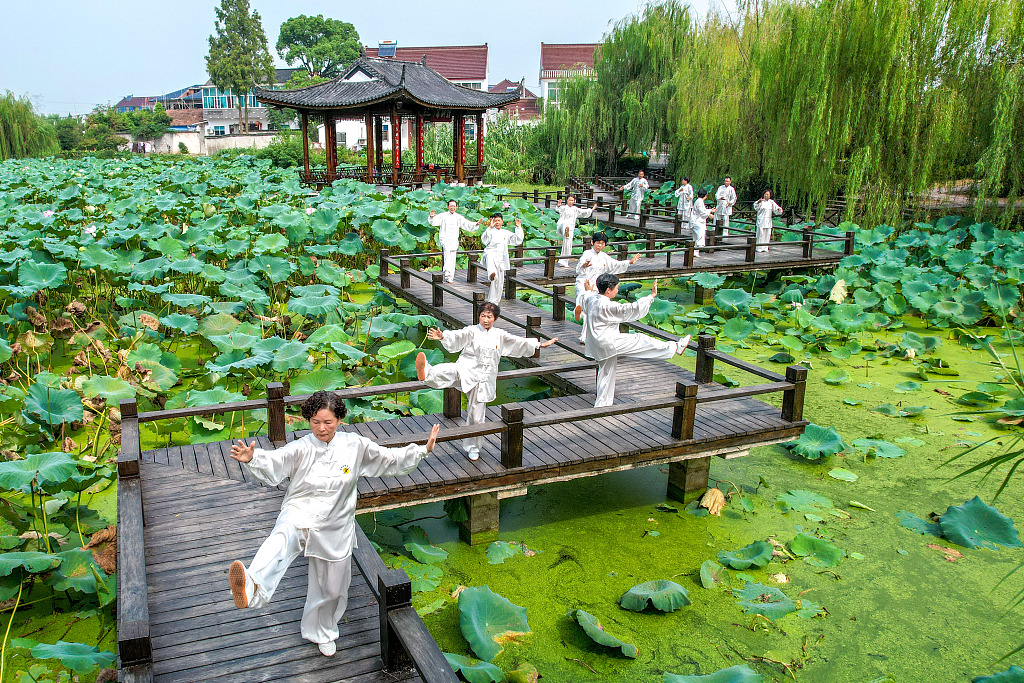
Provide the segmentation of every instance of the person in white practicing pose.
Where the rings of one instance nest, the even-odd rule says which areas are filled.
[[[699,247],[705,247],[706,229],[707,218],[715,213],[716,208],[708,209],[705,205],[705,199],[708,192],[704,189],[700,189],[697,194],[697,198],[694,202],[690,214],[690,225],[693,235],[695,249],[694,256],[700,257]]]
[[[460,236],[461,231],[473,232],[480,225],[484,223],[485,219],[481,218],[478,223],[474,223],[456,212],[458,205],[455,199],[448,201],[446,212],[439,214],[432,210],[429,215],[429,221],[432,226],[439,227],[438,238],[438,243],[442,251],[442,262],[443,278],[446,283],[453,283]]]
[[[582,300],[585,293],[585,282],[594,283],[599,276],[605,273],[620,274],[626,272],[629,266],[636,263],[642,254],[636,253],[629,261],[613,259],[608,253],[603,251],[606,246],[608,239],[606,233],[598,232],[592,236],[592,248],[583,252],[576,267],[575,293],[576,303],[574,314],[576,320],[580,321],[583,315]],[[580,344],[585,342],[585,326],[580,337]]]
[[[628,214],[635,217],[640,213],[646,190],[650,187],[648,180],[645,177],[645,172],[641,169],[636,177],[620,188],[624,191],[633,191],[629,203]]]
[[[467,396],[468,404],[466,425],[478,424],[485,421],[487,403],[496,399],[496,383],[501,357],[531,357],[538,348],[545,348],[555,343],[557,338],[544,341],[514,335],[492,326],[500,313],[500,306],[487,302],[480,307],[479,324],[452,331],[430,328],[427,333],[427,339],[441,342],[444,349],[450,353],[461,352],[456,362],[430,365],[423,352],[416,356],[417,378],[431,387],[438,389],[455,386]],[[477,460],[484,440],[482,436],[464,439],[464,447],[470,460]]]
[[[491,217],[489,226],[485,229],[481,236],[481,240],[484,247],[483,259],[489,280],[489,287],[486,300],[493,303],[497,304],[503,299],[505,271],[510,267],[508,248],[522,244],[524,240],[524,235],[520,218],[515,219],[515,233],[503,228],[503,218],[499,213]]]
[[[771,241],[772,231],[772,219],[773,215],[782,215],[783,209],[774,201],[770,190],[765,190],[762,197],[753,203],[756,213],[756,241],[758,244],[755,251],[762,252],[768,252],[769,250],[767,243]]]
[[[689,230],[689,223],[690,215],[695,195],[693,186],[691,185],[688,177],[683,177],[681,185],[674,191],[677,198],[677,212],[686,230]]]
[[[354,520],[358,478],[409,474],[434,446],[439,426],[435,424],[425,445],[411,444],[402,448],[385,448],[355,433],[336,431],[346,412],[344,401],[332,392],[318,391],[305,400],[301,411],[310,424],[311,433],[270,452],[239,440],[231,449],[231,457],[240,462],[254,478],[271,487],[290,480],[275,526],[246,568],[240,560],[229,566],[228,579],[236,608],[258,608],[267,605],[290,564],[302,554],[308,558],[308,587],[300,628],[302,637],[317,644],[321,653],[331,657],[337,650],[338,623],[346,611],[351,574],[351,553],[356,544]]]
[[[658,291],[658,280],[654,281],[651,294],[641,298],[633,303],[618,303],[613,300],[618,294],[619,277],[611,274],[604,274],[597,278],[596,290],[588,281],[583,302],[585,313],[585,353],[598,362],[596,407],[612,405],[614,399],[617,359],[623,357],[654,359],[669,359],[684,352],[690,340],[689,335],[679,341],[662,341],[646,335],[619,332],[619,323],[636,321],[646,316]]]
[[[722,235],[726,237],[729,233],[729,218],[732,213],[732,207],[737,202],[737,197],[735,189],[732,185],[730,176],[726,176],[722,185],[717,189],[716,193],[717,211],[715,216],[716,224],[721,223],[723,228]]]
[[[572,255],[573,238],[578,218],[587,218],[591,216],[593,209],[585,209],[575,206],[575,199],[574,195],[568,195],[565,206],[559,199],[556,208],[559,215],[556,227],[558,234],[562,240],[560,257],[565,260],[559,260],[560,265],[569,267],[571,259],[566,258]]]

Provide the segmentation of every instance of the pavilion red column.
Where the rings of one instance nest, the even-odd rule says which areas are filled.
[[[415,142],[416,156],[416,172],[417,178],[422,178],[424,162],[424,119],[422,113],[416,115],[415,124],[416,129],[415,132],[416,138]]]
[[[484,164],[484,131],[483,114],[479,112],[476,117],[477,158],[478,173],[482,173],[482,168]]]
[[[401,162],[401,139],[400,120],[396,109],[393,105],[390,119],[391,123],[392,141],[392,160],[393,164],[392,175],[392,185],[398,185],[400,180]]]
[[[465,154],[465,134],[464,117],[460,114],[453,114],[453,159],[454,171],[456,178],[459,182],[464,182],[465,178],[464,170]]]
[[[327,172],[326,182],[329,184],[335,179],[336,169],[336,132],[334,118],[332,114],[324,113],[325,137],[324,141]]]
[[[308,124],[308,112],[302,110],[301,115],[301,123],[303,150],[304,174],[304,179],[308,182],[310,173],[309,158]]]
[[[383,122],[382,117],[374,116],[374,130],[376,150],[376,160],[378,172],[382,174],[384,163],[383,136],[382,126]]]
[[[374,155],[375,151],[374,140],[374,124],[372,114],[368,113],[365,115],[366,135],[366,181],[369,185],[374,182]]]

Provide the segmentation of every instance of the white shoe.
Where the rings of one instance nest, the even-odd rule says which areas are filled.
[[[318,648],[321,653],[322,654],[327,657],[331,657],[335,655],[337,650],[337,646],[335,641],[330,641],[326,643],[319,643]]]
[[[677,354],[682,355],[685,351],[691,339],[692,335],[688,335],[677,342]]]
[[[467,453],[468,457],[471,461],[475,461],[479,459],[479,449],[474,447],[467,449]]]

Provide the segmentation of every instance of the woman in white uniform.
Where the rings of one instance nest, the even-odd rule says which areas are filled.
[[[582,320],[583,311],[582,306],[582,300],[585,293],[585,282],[594,283],[599,276],[605,273],[618,274],[625,273],[630,265],[635,264],[642,255],[638,251],[629,261],[613,259],[608,253],[603,251],[608,241],[606,233],[598,232],[593,235],[592,248],[583,252],[576,267],[576,277],[574,289],[576,300],[574,315],[577,321]],[[580,343],[584,343],[585,332],[581,330]]]
[[[624,191],[631,191],[632,193],[629,204],[628,213],[635,217],[640,213],[646,190],[650,187],[648,180],[645,177],[645,172],[640,169],[636,178],[634,178],[628,183],[620,188]]]
[[[677,198],[677,212],[685,229],[689,231],[689,220],[694,198],[694,190],[690,182],[688,177],[683,177],[682,184],[674,191]]]
[[[705,205],[704,201],[707,195],[707,191],[701,188],[698,192],[690,213],[690,224],[693,234],[694,244],[695,248],[694,253],[695,258],[700,256],[699,248],[705,246],[706,228],[707,219],[715,213],[715,208],[708,209]]]
[[[726,176],[723,183],[716,191],[717,212],[715,217],[716,223],[721,223],[723,227],[722,236],[729,236],[728,230],[733,206],[737,201],[737,197],[735,189],[732,185],[730,176]]]
[[[568,267],[570,262],[568,258],[572,255],[573,238],[578,218],[587,218],[591,216],[593,209],[584,209],[575,206],[575,196],[569,195],[564,206],[559,199],[556,207],[559,217],[556,227],[558,234],[562,240],[562,246],[560,256],[562,260],[559,261],[560,265]]]
[[[778,215],[782,215],[783,209],[774,201],[770,190],[765,190],[762,198],[754,202],[754,206],[756,213],[756,241],[759,245],[755,248],[757,252],[768,252],[769,250],[767,243],[771,241],[772,231],[772,217]]]
[[[446,213],[437,214],[432,210],[429,215],[429,221],[432,226],[439,228],[438,237],[438,243],[442,251],[442,267],[444,282],[453,284],[456,265],[456,259],[461,231],[472,232],[485,221],[482,217],[478,223],[474,223],[456,212],[458,204],[454,199],[448,201]]]
[[[501,357],[531,357],[538,348],[545,348],[555,343],[557,338],[546,341],[517,336],[492,326],[500,313],[499,305],[488,302],[482,305],[479,314],[479,324],[452,331],[430,328],[427,333],[427,339],[441,342],[444,349],[450,353],[461,352],[457,362],[429,365],[423,352],[418,354],[416,360],[417,378],[433,388],[438,389],[456,386],[466,395],[468,402],[466,425],[485,422],[486,404],[496,399],[496,381]],[[464,446],[470,460],[477,460],[483,443],[483,437],[466,438]]]
[[[484,247],[483,259],[489,280],[489,287],[486,300],[497,305],[503,298],[505,272],[510,266],[508,249],[523,243],[524,235],[520,218],[515,220],[515,233],[504,228],[502,215],[495,215],[491,217],[489,226],[480,237]]]
[[[302,554],[308,558],[308,589],[300,627],[302,637],[317,644],[322,654],[333,657],[339,632],[338,623],[346,610],[351,574],[351,553],[356,544],[354,526],[358,477],[401,476],[415,470],[420,460],[433,449],[439,425],[434,425],[426,445],[411,444],[403,448],[385,448],[355,433],[336,431],[346,412],[345,403],[335,393],[320,391],[310,396],[302,406],[302,414],[310,423],[311,433],[275,450],[259,449],[240,440],[231,449],[231,457],[240,462],[254,478],[269,486],[277,486],[288,478],[289,484],[275,526],[246,569],[241,561],[232,562],[227,573],[235,605],[239,608],[260,608],[268,603],[289,566]]]

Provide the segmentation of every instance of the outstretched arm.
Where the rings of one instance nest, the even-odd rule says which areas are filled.
[[[230,455],[245,466],[256,479],[269,486],[276,486],[293,475],[297,463],[306,445],[304,439],[297,439],[282,447],[272,450],[257,449],[255,441],[246,446],[244,442],[240,440],[232,446]]]
[[[359,472],[361,476],[375,477],[384,476],[399,476],[407,474],[415,470],[419,462],[429,452],[426,446],[418,444],[410,444],[406,446],[397,448],[390,448],[381,446],[367,438],[358,436],[358,441],[361,452]],[[432,450],[435,441],[438,425],[434,425],[427,443]]]

